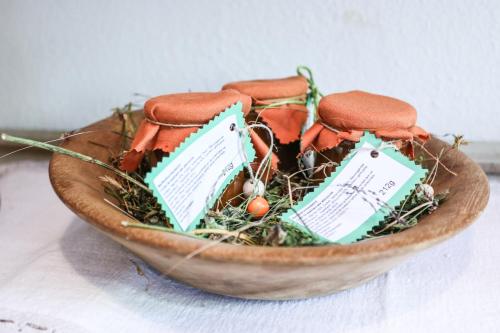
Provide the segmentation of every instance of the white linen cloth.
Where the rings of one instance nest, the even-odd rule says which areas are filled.
[[[491,176],[491,199],[487,209],[475,224],[454,238],[419,254],[389,272],[362,286],[333,295],[297,301],[270,302],[241,300],[206,293],[163,277],[121,246],[96,231],[77,217],[62,204],[53,192],[48,179],[46,162],[19,161],[7,163],[2,161],[0,165],[0,332],[194,332],[417,332],[498,332],[500,328],[500,178]],[[134,262],[140,266],[145,275],[138,274]]]

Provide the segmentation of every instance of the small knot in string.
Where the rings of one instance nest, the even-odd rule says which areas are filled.
[[[296,71],[298,75],[302,76],[307,80],[309,87],[309,92],[308,97],[312,99],[315,107],[317,109],[318,107],[320,98],[324,96],[323,95],[319,90],[314,80],[312,71],[309,67],[302,65],[297,67]],[[304,72],[305,70],[306,74]]]

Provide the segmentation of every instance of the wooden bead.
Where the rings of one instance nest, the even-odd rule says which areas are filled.
[[[256,196],[249,204],[247,208],[248,213],[255,217],[261,217],[263,216],[269,211],[270,207],[268,201],[264,198],[260,196]]]
[[[264,195],[265,190],[265,186],[263,182],[260,180],[247,179],[249,180],[246,180],[243,186],[243,193],[246,198],[250,197],[253,195],[260,196]]]
[[[419,184],[416,190],[418,199],[419,198],[425,198],[429,200],[433,200],[434,198],[434,190],[432,186],[428,184]]]

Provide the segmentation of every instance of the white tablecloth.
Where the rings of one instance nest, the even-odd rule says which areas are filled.
[[[46,162],[0,162],[0,332],[145,332],[306,332],[500,332],[500,177],[490,177],[492,194],[489,205],[477,223],[453,239],[421,253],[384,275],[360,287],[333,295],[298,301],[269,302],[240,300],[206,293],[163,277],[121,246],[97,232],[70,212],[53,193],[48,180]],[[135,263],[141,267],[145,275],[138,275]]]

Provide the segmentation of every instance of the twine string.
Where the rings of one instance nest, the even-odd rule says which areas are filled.
[[[312,98],[315,108],[316,110],[318,107],[320,98],[324,96],[319,90],[314,80],[313,74],[311,69],[307,66],[301,65],[302,66],[298,66],[296,70],[297,74],[303,77],[307,80],[309,87],[309,97]],[[305,71],[306,73],[303,72]]]
[[[335,128],[327,124],[320,118],[319,120],[318,120],[320,124],[329,130],[334,132],[338,134],[342,131],[340,130]]]
[[[285,105],[304,105],[304,107],[307,103],[307,99],[303,99],[292,98],[288,99],[285,99],[277,101],[264,105],[255,105],[251,107],[251,110],[255,112],[260,116],[261,113],[269,109],[278,108]],[[290,107],[288,110],[293,111],[305,112],[307,113],[309,111],[303,109],[295,108]]]
[[[150,123],[161,126],[175,128],[189,128],[198,127],[202,127],[206,124],[177,124],[167,123],[156,121],[147,117],[146,116],[145,120]]]
[[[253,128],[261,128],[266,130],[269,134],[270,142],[269,148],[266,154],[260,163],[254,175],[254,173],[247,158],[246,154],[244,154],[246,161],[246,167],[252,180],[255,185],[260,178],[266,167],[268,163],[270,163],[272,156],[272,152],[274,148],[274,141],[273,134],[270,128],[263,124],[257,123],[246,126],[243,130],[242,128],[239,133],[247,133]],[[244,148],[244,144],[241,140],[243,150]]]
[[[303,126],[302,131],[302,135],[310,128],[313,126],[318,117],[317,112],[320,98],[323,96],[320,92],[314,80],[312,71],[309,67],[305,66],[298,66],[296,70],[297,74],[305,78],[308,84],[308,91],[306,101],[307,108],[308,114],[306,121]],[[316,152],[310,151],[311,152],[307,155],[304,154],[301,158],[302,163],[310,166],[315,165],[316,157]],[[308,171],[308,176],[312,177],[314,172],[312,169]]]
[[[258,184],[261,174],[265,169],[264,167],[267,166],[271,159],[274,146],[274,143],[271,130],[266,126],[262,124],[253,124],[245,127],[239,130],[240,135],[246,135],[250,129],[258,127],[266,129],[270,135],[271,139],[271,143],[269,149],[264,157],[260,163],[258,168],[256,172],[254,173],[246,154],[245,144],[245,140],[240,140],[241,145],[241,149],[242,155],[245,160],[245,167],[248,171],[252,183],[256,185],[254,188],[254,195],[258,190]],[[224,178],[224,172],[221,172],[218,177],[216,181],[212,184],[211,190],[207,196],[205,202],[205,209],[208,211],[210,208],[210,202],[215,193],[216,185],[223,176]],[[267,185],[264,184],[264,191]]]

